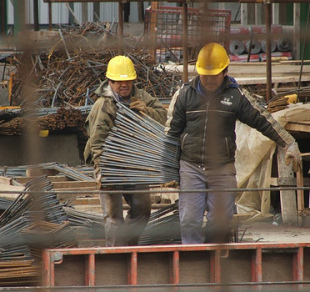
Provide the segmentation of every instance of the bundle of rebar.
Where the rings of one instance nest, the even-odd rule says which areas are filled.
[[[41,270],[40,265],[36,264],[34,259],[28,246],[21,246],[5,249],[0,249],[0,282],[2,287],[9,286],[26,285],[38,283]]]
[[[39,211],[43,213],[43,218],[39,218],[42,220],[45,220],[49,222],[56,223],[60,224],[67,220],[66,214],[62,208],[60,204],[56,194],[51,191],[53,187],[49,179],[47,179],[47,176],[42,176],[34,179],[28,182],[25,186],[24,192],[19,195],[10,206],[0,217],[0,227],[2,227],[21,217],[21,216],[27,212],[37,212]]]
[[[35,256],[29,251],[33,248],[38,250],[43,248],[54,247],[70,247],[76,245],[74,229],[72,229],[67,215],[52,189],[52,185],[49,179],[45,176],[41,176],[29,181],[26,185],[24,190],[0,216],[0,282],[2,285],[9,285],[18,283],[22,285],[35,282],[39,279],[41,269]],[[38,251],[36,256],[41,255]]]
[[[117,186],[158,185],[173,181],[179,181],[179,177],[178,173],[179,167],[179,139],[167,136],[164,131],[164,126],[160,124],[145,114],[140,115],[118,102],[118,109],[115,121],[115,125],[111,130],[105,142],[99,164],[102,177],[101,182],[103,186]]]
[[[32,113],[26,110],[24,115],[20,117],[17,117],[5,123],[0,123],[0,135],[18,135],[27,130],[28,129],[37,129],[38,133],[41,130],[49,130],[53,131],[62,130],[77,130],[84,133],[84,127],[85,117],[79,109],[59,107],[54,113],[48,114],[44,116],[41,115],[37,117],[37,115]]]
[[[18,60],[16,73],[13,80],[12,103],[15,105],[20,105],[24,108],[43,108],[65,106],[69,105],[75,107],[90,105],[94,103],[97,98],[95,91],[104,79],[108,63],[110,59],[119,54],[118,49],[108,49],[104,50],[100,49],[75,50],[69,53],[72,57],[68,58],[67,54],[62,51],[52,52],[48,58],[43,54],[32,52],[27,52],[15,56]],[[124,54],[133,60],[137,74],[136,84],[138,88],[142,88],[152,95],[159,98],[170,98],[174,93],[182,84],[182,73],[176,68],[167,70],[164,65],[155,67],[150,55],[138,50],[139,54],[128,51]],[[31,71],[31,83],[28,79]],[[24,70],[28,67],[28,72]],[[37,62],[32,61],[34,58]]]
[[[167,244],[171,244],[172,243],[176,244],[181,242],[180,227],[178,208],[178,203],[176,203],[169,205],[158,210],[152,213],[150,217],[149,221],[146,227],[139,240],[139,245]]]

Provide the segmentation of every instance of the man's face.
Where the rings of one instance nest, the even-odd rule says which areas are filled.
[[[123,98],[127,98],[129,97],[132,90],[133,84],[133,80],[125,81],[115,81],[109,80],[109,84],[113,91],[119,95]]]
[[[203,86],[207,91],[214,92],[222,83],[224,79],[224,78],[227,74],[228,73],[223,71],[216,75],[200,75],[200,79]]]

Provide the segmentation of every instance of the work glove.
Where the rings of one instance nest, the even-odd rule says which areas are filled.
[[[174,180],[163,184],[161,184],[161,187],[176,188],[179,186],[177,181]]]
[[[100,191],[101,187],[101,177],[102,177],[101,173],[100,168],[95,166],[94,169],[94,176],[96,183],[97,189],[99,189]]]
[[[301,156],[297,142],[293,142],[286,148],[285,157],[285,161],[286,165],[289,165],[292,159],[292,167],[294,172],[297,172],[300,168],[301,170],[302,162]]]
[[[133,97],[132,100],[132,101],[129,105],[130,109],[135,109],[141,111],[145,113],[147,112],[147,108],[145,102],[141,100],[137,100],[137,99]]]

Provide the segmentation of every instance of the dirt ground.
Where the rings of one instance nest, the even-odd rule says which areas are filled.
[[[310,227],[289,226],[281,224],[277,225],[272,222],[256,222],[258,223],[245,224],[241,224],[238,231],[238,236],[239,242],[277,242],[281,243],[294,242],[310,242]]]

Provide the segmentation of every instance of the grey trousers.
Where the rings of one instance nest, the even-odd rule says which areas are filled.
[[[105,227],[106,246],[117,246],[138,245],[139,238],[148,222],[151,211],[151,199],[149,193],[134,193],[134,189],[132,194],[100,194],[100,200],[103,212]],[[123,205],[122,196],[130,207],[124,220],[123,214]]]
[[[210,170],[203,169],[193,164],[180,160],[180,190],[195,190],[195,192],[180,192],[179,201],[179,211],[181,234],[182,244],[199,244],[204,243],[204,236],[202,230],[202,225],[205,211],[207,211],[207,220],[210,226],[211,224],[214,231],[227,230],[234,213],[234,209],[236,193],[232,192],[216,191],[220,190],[236,188],[237,184],[235,176],[236,172],[234,164],[228,164],[218,168]],[[198,191],[207,189],[217,190],[213,192],[208,192]]]

